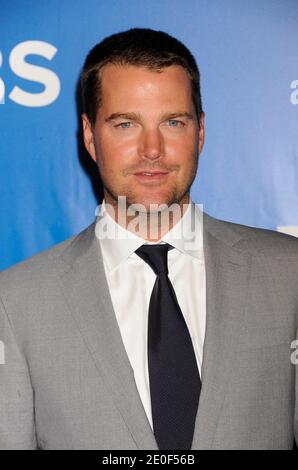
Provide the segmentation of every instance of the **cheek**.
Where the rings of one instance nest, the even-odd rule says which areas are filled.
[[[136,157],[137,153],[137,144],[135,139],[128,138],[124,139],[114,138],[109,136],[109,137],[102,140],[100,146],[101,150],[100,152],[103,158],[107,165],[121,167],[130,162],[130,160]]]
[[[179,165],[186,168],[192,166],[195,162],[196,149],[196,145],[194,141],[193,141],[188,138],[179,139],[168,141],[166,147],[166,155],[174,161]]]
[[[123,173],[129,166],[135,162],[130,156],[130,154],[133,154],[126,145],[124,149],[122,145],[111,145],[107,142],[103,142],[105,143],[101,143],[98,153],[98,158],[97,160],[98,168],[103,180],[111,187],[122,184],[127,180]]]

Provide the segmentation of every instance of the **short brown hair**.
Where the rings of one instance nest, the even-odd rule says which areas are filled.
[[[127,65],[144,66],[151,70],[160,71],[164,68],[173,65],[181,65],[186,71],[191,82],[192,97],[198,119],[202,111],[202,107],[200,87],[200,75],[198,67],[193,56],[186,46],[176,39],[165,32],[142,28],[135,28],[122,32],[109,36],[92,48],[87,57],[84,64],[81,75],[81,87],[83,111],[87,116],[92,126],[95,124],[97,111],[101,105],[101,76],[100,72],[106,64]]]

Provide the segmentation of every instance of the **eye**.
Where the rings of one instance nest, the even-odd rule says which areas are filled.
[[[173,119],[169,119],[168,122],[170,127],[184,127],[185,125],[185,123],[179,120]]]
[[[132,123],[128,121],[127,122],[123,122],[114,126],[115,128],[128,129],[130,128]]]

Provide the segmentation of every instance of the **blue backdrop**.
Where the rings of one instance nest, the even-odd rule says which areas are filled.
[[[94,170],[82,148],[76,95],[79,73],[85,57],[90,48],[107,35],[133,27],[149,27],[166,31],[183,41],[195,55],[201,70],[203,105],[206,115],[206,140],[192,194],[193,200],[204,205],[204,210],[219,218],[249,225],[274,229],[288,225],[293,234],[298,222],[298,0],[251,0],[247,2],[236,0],[117,0],[15,0],[11,2],[0,1],[0,133],[1,137],[0,180],[0,270],[5,268],[42,250],[80,231],[93,220],[97,204],[99,181],[89,176]]]

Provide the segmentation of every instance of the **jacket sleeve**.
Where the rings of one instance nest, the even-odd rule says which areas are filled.
[[[296,350],[294,352],[294,360],[296,380],[295,395],[295,407],[294,426],[294,433],[297,451],[298,449],[298,329],[297,329],[295,345]]]
[[[31,383],[27,362],[18,345],[10,321],[0,298],[0,450],[29,450],[36,449],[36,442],[34,418],[34,395]]]

